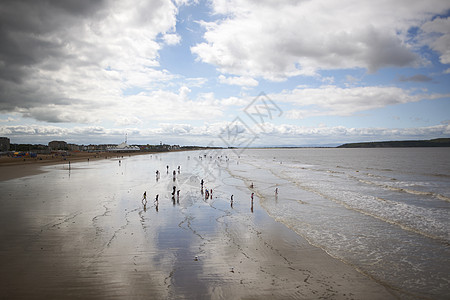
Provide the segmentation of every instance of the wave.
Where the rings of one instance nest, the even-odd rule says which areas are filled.
[[[386,184],[379,183],[363,179],[353,176],[348,176],[351,177],[357,180],[362,183],[378,186],[387,189],[398,192],[408,193],[409,194],[423,196],[427,196],[431,197],[448,202],[450,202],[450,197],[443,195],[438,193],[425,191],[421,191],[410,189],[398,187],[396,187]]]

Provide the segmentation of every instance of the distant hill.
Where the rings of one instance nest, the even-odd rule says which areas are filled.
[[[450,138],[438,138],[440,139],[424,140],[418,140],[396,141],[389,141],[373,142],[351,143],[347,143],[339,146],[336,148],[375,148],[398,147],[450,147]]]

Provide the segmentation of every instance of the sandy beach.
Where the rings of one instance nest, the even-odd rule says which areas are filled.
[[[53,154],[39,154],[36,158],[26,157],[16,157],[0,156],[0,181],[2,181],[37,174],[43,172],[41,166],[60,164],[66,164],[78,162],[84,162],[94,160],[128,157],[138,155],[146,155],[150,153],[146,152],[116,153],[110,152],[69,152],[69,155],[65,156]]]
[[[246,183],[232,176],[213,162],[205,162],[194,159],[198,152],[180,152],[103,159],[72,161],[70,170],[67,163],[31,163],[1,164],[0,198],[1,230],[0,261],[1,299],[280,299],[396,299],[400,297],[396,292],[378,283],[320,249],[315,247],[284,225],[271,218],[261,206],[256,195],[252,207],[250,196],[253,190]],[[201,189],[201,178],[205,181],[204,188],[212,189],[212,196],[207,199]],[[171,193],[173,186],[180,190],[180,197],[172,197]],[[181,167],[174,180],[171,172]],[[162,174],[157,181],[155,174],[156,169]],[[230,202],[231,194],[234,198],[232,207]],[[158,193],[159,202],[153,201]],[[144,191],[147,197],[143,202]]]

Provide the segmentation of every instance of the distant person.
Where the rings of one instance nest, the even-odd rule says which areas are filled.
[[[276,188],[275,191],[275,195],[279,194],[278,193],[278,188]]]
[[[168,165],[166,166],[167,172],[166,172],[168,175],[169,166]]]
[[[253,181],[250,186],[250,188],[254,189],[252,188],[254,188]]]
[[[178,172],[180,175],[180,166],[178,166]]]
[[[147,202],[146,195],[146,190],[143,195],[143,197],[141,201],[144,206],[144,210],[145,210]]]
[[[251,194],[251,200],[253,205],[254,196],[254,193]]]
[[[213,191],[214,190],[210,189],[210,196],[212,200],[212,195]]]
[[[174,169],[173,174],[173,181],[177,180],[176,179],[176,172]]]

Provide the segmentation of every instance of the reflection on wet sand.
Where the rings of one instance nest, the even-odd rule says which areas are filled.
[[[1,182],[0,211],[1,241],[0,248],[1,282],[0,298],[84,298],[133,298],[188,299],[211,298],[225,299],[240,298],[316,298],[343,299],[351,295],[355,298],[391,298],[390,294],[381,286],[308,244],[289,229],[271,219],[259,205],[259,197],[252,198],[250,211],[248,200],[250,192],[243,182],[230,176],[225,170],[219,172],[215,160],[203,160],[214,176],[206,176],[203,166],[187,158],[186,153],[171,153],[159,156],[140,156],[121,159],[120,163],[108,160],[72,164],[70,172],[61,165],[49,166],[44,174]],[[169,174],[169,166],[178,166],[178,173]],[[158,171],[153,181],[154,170],[164,169],[168,171],[161,175]],[[203,183],[211,190],[203,190]]]

